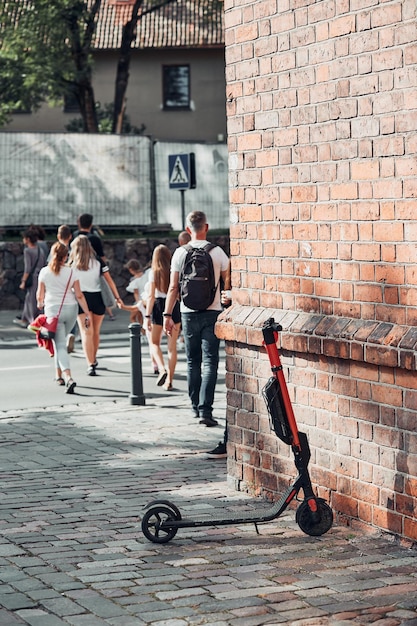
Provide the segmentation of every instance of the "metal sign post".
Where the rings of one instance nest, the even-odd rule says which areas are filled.
[[[182,230],[185,230],[185,190],[183,189],[180,190],[181,196],[181,207],[182,225]]]

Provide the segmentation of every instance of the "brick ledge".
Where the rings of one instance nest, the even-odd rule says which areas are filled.
[[[222,312],[217,321],[216,334],[221,339],[256,346],[262,346],[262,326],[267,319],[272,318],[282,326],[281,345],[282,349],[300,353],[310,353],[363,362],[379,366],[399,368],[409,370],[416,370],[417,326],[402,326],[391,323],[323,315],[312,313],[296,312],[234,304]]]

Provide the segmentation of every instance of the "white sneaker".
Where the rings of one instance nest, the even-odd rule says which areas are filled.
[[[14,324],[23,328],[26,328],[28,324],[28,323],[24,321],[20,318],[17,318],[13,319],[13,324]]]

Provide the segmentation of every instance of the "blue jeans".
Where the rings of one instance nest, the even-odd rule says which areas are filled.
[[[195,313],[182,313],[181,318],[187,361],[188,392],[194,413],[202,417],[211,417],[216,383],[219,359],[219,347],[220,341],[216,336],[214,330],[215,324],[220,311],[209,310]]]

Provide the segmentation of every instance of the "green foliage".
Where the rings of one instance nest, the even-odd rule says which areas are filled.
[[[112,103],[106,103],[103,107],[97,102],[96,109],[99,133],[112,133],[112,125],[114,106]],[[123,122],[122,134],[141,135],[143,134],[146,128],[144,124],[139,128],[131,124],[129,116],[125,114]],[[79,117],[71,120],[64,128],[69,132],[84,132],[82,119]]]
[[[95,16],[94,7],[88,9],[87,2],[76,0],[11,0],[0,4],[0,125],[6,123],[15,110],[34,110],[40,106],[42,102],[62,100],[63,96],[75,93],[80,83],[91,81],[92,65],[91,49]],[[97,12],[100,1],[96,5]]]

